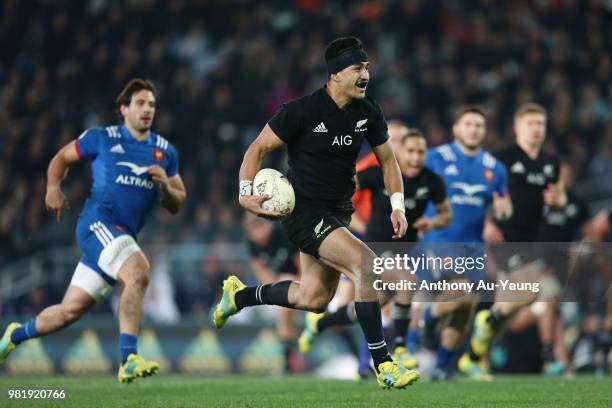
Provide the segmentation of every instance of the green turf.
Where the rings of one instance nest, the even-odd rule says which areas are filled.
[[[0,377],[0,406],[14,407],[21,406],[46,407],[166,407],[314,407],[451,407],[557,407],[612,407],[612,378],[580,377],[573,380],[549,379],[534,376],[508,377],[499,377],[492,383],[476,383],[461,379],[445,383],[420,382],[404,390],[380,390],[374,382],[357,383],[352,381],[322,380],[309,377],[276,378],[233,376],[219,378],[169,375],[161,375],[126,385],[117,383],[113,377],[72,377],[30,378]],[[40,388],[65,389],[68,396],[66,400],[58,402],[9,402],[6,396],[8,388]]]

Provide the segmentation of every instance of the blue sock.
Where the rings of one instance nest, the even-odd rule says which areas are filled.
[[[120,333],[119,339],[120,343],[120,347],[122,358],[122,364],[126,362],[129,355],[132,354],[137,354],[137,348],[138,336],[132,335],[130,334]]]
[[[426,308],[428,309],[425,309],[423,317],[424,323],[428,325],[430,324],[435,325],[437,322],[438,318],[433,316],[432,313],[432,309],[430,308]]]
[[[436,368],[439,368],[444,369],[449,365],[452,360],[454,356],[454,350],[450,350],[442,346],[439,346],[437,350],[437,355]]]
[[[22,342],[31,338],[35,338],[39,336],[35,324],[36,318],[32,318],[20,327],[13,331],[11,336],[11,340],[14,344],[18,344]]]
[[[359,355],[359,372],[363,371],[370,370],[370,361],[371,355],[365,338],[362,335],[361,337]]]
[[[418,351],[420,344],[420,336],[418,330],[413,328],[408,329],[407,342],[407,347],[410,353],[414,354]]]

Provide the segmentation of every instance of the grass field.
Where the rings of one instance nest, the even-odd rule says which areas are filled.
[[[493,383],[476,383],[461,379],[446,383],[421,382],[404,390],[380,390],[373,381],[360,383],[350,381],[324,380],[306,376],[286,378],[271,378],[232,376],[219,378],[167,375],[162,375],[126,385],[115,382],[113,377],[77,377],[30,378],[0,377],[0,406],[13,407],[23,406],[44,407],[166,407],[369,407],[467,407],[471,408],[486,407],[581,407],[612,407],[612,378],[580,377],[574,380],[549,379],[533,376],[498,377]],[[53,389],[65,389],[68,399],[61,401],[16,401],[7,399],[7,390],[12,388]]]

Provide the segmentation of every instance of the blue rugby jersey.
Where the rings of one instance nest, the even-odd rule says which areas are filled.
[[[471,157],[464,154],[456,143],[450,143],[429,150],[427,155],[426,166],[444,179],[447,190],[447,196],[451,204],[453,213],[453,220],[450,226],[444,229],[433,229],[422,238],[426,242],[483,242],[482,236],[485,217],[487,209],[493,200],[493,191],[502,196],[508,193],[507,172],[505,166],[491,154],[481,149],[476,156]],[[435,209],[430,205],[426,212],[426,216],[430,217],[435,215]]]
[[[178,158],[176,150],[166,139],[155,133],[151,132],[147,140],[141,141],[134,138],[125,125],[102,128],[93,128],[86,131],[77,139],[75,145],[78,156],[82,159],[91,161],[93,182],[90,195],[81,214],[82,217],[102,217],[125,229],[129,233],[135,236],[143,226],[147,216],[157,200],[159,188],[148,173],[146,168],[156,164],[165,169],[169,178],[178,173]]]

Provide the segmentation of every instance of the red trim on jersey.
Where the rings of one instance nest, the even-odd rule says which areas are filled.
[[[78,140],[75,140],[74,144],[76,153],[80,161],[81,159],[82,161],[82,156],[78,146]]]
[[[371,218],[372,206],[372,192],[368,189],[363,189],[355,192],[352,198],[353,204],[355,208],[355,215],[367,224]],[[380,165],[374,153],[372,152],[357,162],[356,167],[357,172],[363,171],[371,167],[378,167]]]

